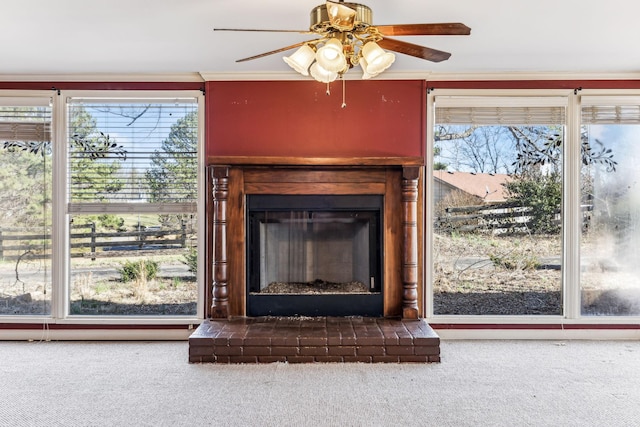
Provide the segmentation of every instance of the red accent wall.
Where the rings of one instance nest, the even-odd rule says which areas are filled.
[[[342,82],[331,83],[331,95],[326,95],[326,84],[310,81],[230,81],[206,83],[207,121],[207,156],[343,157],[423,157],[425,140],[426,85],[424,81],[346,81],[346,107],[342,108]]]

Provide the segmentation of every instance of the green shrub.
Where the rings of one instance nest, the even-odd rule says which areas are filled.
[[[97,218],[103,228],[117,230],[122,230],[124,223],[124,219],[115,215],[109,214],[101,214]]]
[[[511,254],[505,255],[489,254],[489,258],[495,267],[502,268],[508,270],[534,270],[540,267],[540,263],[536,257],[534,256],[522,254]]]
[[[188,271],[194,273],[198,272],[197,271],[197,251],[194,247],[190,248],[188,253],[184,254],[182,262],[186,265],[188,266]]]
[[[151,260],[142,260],[138,261],[126,261],[118,271],[121,276],[121,280],[124,282],[147,280],[151,280],[156,278],[159,268],[158,262]]]
[[[521,177],[505,184],[509,194],[508,202],[514,202],[531,209],[527,214],[531,216],[530,225],[530,229],[533,234],[557,234],[560,230],[560,223],[557,218],[561,208],[562,198],[562,187],[560,175],[554,173],[550,174],[544,174],[538,173],[531,176]]]

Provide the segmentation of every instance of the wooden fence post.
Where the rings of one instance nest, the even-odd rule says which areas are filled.
[[[96,260],[96,255],[95,257],[96,251],[96,238],[95,234],[96,230],[96,227],[94,222],[92,222],[90,227],[91,233],[91,253],[92,255],[91,260],[94,261]]]
[[[181,246],[182,248],[186,248],[186,220],[182,219],[181,220],[181,228],[182,232],[181,237]]]

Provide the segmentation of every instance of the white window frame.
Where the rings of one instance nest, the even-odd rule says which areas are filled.
[[[588,102],[592,103],[597,98],[604,104],[614,102],[640,105],[640,91],[628,90],[519,90],[496,90],[436,89],[427,94],[427,137],[425,177],[433,176],[435,110],[437,101],[446,106],[456,105],[465,107],[480,106],[566,106],[565,143],[563,149],[563,176],[562,273],[563,315],[523,315],[505,316],[435,315],[433,308],[433,264],[432,251],[433,219],[433,186],[428,183],[425,187],[425,251],[427,255],[425,273],[425,317],[434,323],[463,324],[558,324],[563,325],[638,324],[638,316],[581,316],[580,260],[580,223],[577,219],[580,215],[580,184],[581,156],[580,150],[581,104],[581,97],[588,96]]]
[[[43,323],[44,327],[48,324],[84,324],[143,325],[147,324],[160,325],[190,325],[200,323],[205,314],[204,287],[205,268],[204,250],[198,250],[197,269],[197,307],[195,316],[115,316],[69,315],[69,280],[70,274],[69,249],[69,204],[68,183],[67,102],[67,98],[118,98],[124,102],[128,100],[141,100],[190,98],[196,99],[198,107],[197,178],[198,195],[196,200],[197,228],[197,239],[202,249],[206,241],[205,230],[206,215],[205,210],[205,107],[203,92],[196,90],[182,91],[84,91],[0,91],[0,104],[5,97],[23,100],[49,98],[52,104],[52,120],[51,139],[53,154],[52,181],[52,247],[51,276],[52,286],[51,311],[48,315],[0,316],[0,323]]]
[[[53,143],[55,132],[55,108],[54,103],[55,97],[53,91],[34,91],[12,90],[0,90],[0,105],[5,106],[37,106],[42,105],[45,100],[49,100],[48,103],[52,106],[51,129],[51,145],[56,145]],[[45,319],[52,319],[53,313],[54,297],[55,293],[53,292],[54,282],[54,276],[53,267],[54,263],[53,246],[52,244],[51,274],[52,288],[51,311],[49,314],[39,315],[0,316],[0,323],[26,323],[41,322]],[[52,217],[52,235],[55,228]],[[52,168],[52,173],[55,177],[54,171],[55,167],[55,161]],[[52,196],[55,200],[55,192],[52,188]],[[52,206],[52,215],[55,208]]]

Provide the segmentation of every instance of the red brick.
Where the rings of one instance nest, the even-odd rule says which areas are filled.
[[[414,351],[415,355],[438,355],[440,354],[440,350],[439,346],[415,346]]]
[[[271,348],[271,355],[276,356],[290,356],[297,355],[299,354],[299,350],[297,346],[293,347],[294,346],[275,346]]]
[[[288,359],[284,356],[258,356],[258,362],[261,363],[269,363],[286,362],[287,360]]]
[[[380,346],[384,345],[384,339],[381,335],[367,336],[368,335],[362,336],[358,335],[356,338],[356,345],[361,346]]]
[[[354,345],[356,344],[356,340],[355,336],[347,335],[343,335],[341,339],[341,344],[344,345]]]
[[[214,346],[199,346],[193,347],[193,346],[189,348],[189,355],[192,356],[200,356],[213,355],[214,350]]]
[[[230,356],[229,359],[229,363],[242,363],[240,364],[249,363],[257,363],[257,356]]]
[[[245,318],[203,322],[189,339],[189,363],[213,362],[222,363],[261,363],[280,362],[286,359],[293,363],[330,362],[402,362],[411,363],[440,362],[440,338],[425,321],[406,321],[397,319],[328,317],[309,320],[258,318]]]
[[[425,363],[429,361],[427,356],[406,355],[402,355],[399,357],[401,363]]]
[[[189,345],[192,346],[210,346],[214,343],[211,337],[195,336],[192,335],[189,339]]]
[[[386,346],[386,351],[388,355],[413,355],[414,353],[414,347],[412,346]]]
[[[357,349],[357,356],[361,356],[385,355],[385,347],[381,346],[358,346]]]
[[[344,362],[351,363],[371,363],[372,361],[372,357],[370,356],[344,356],[343,358]]]
[[[336,363],[343,362],[343,357],[341,356],[315,356],[315,361],[321,363]]]
[[[414,344],[416,345],[429,346],[438,346],[440,341],[439,338],[435,337],[414,337]]]
[[[243,342],[245,346],[270,346],[271,344],[271,338],[267,337],[259,336],[253,336],[251,337],[245,337]]]
[[[327,337],[327,345],[330,346],[338,346],[342,344],[342,339],[340,335],[339,334],[337,335],[332,335]]]
[[[398,339],[398,345],[413,345],[413,338],[410,336],[400,336]]]
[[[217,346],[213,348],[213,353],[214,355],[235,356],[239,356],[243,354],[242,351],[242,347]]]
[[[314,360],[314,356],[288,356],[287,358],[287,362],[292,363],[312,363],[316,360]]]
[[[270,356],[271,354],[271,347],[269,346],[245,346],[243,350],[243,355],[248,356]]]
[[[327,344],[327,338],[325,337],[300,337],[299,340],[299,345],[302,346],[326,346]]]
[[[399,361],[399,356],[373,356],[373,362],[376,363],[398,363]]]
[[[328,349],[328,353],[329,355],[350,356],[355,356],[356,354],[356,347],[354,346],[329,346]]]
[[[327,355],[327,348],[325,345],[324,347],[318,346],[313,346],[311,347],[300,347],[300,355],[305,356],[303,355],[322,356]]]
[[[393,345],[399,345],[399,338],[394,334],[384,335],[384,345],[388,346]]]
[[[223,337],[217,337],[212,340],[214,345],[219,346],[228,346],[229,344],[229,337],[227,336]]]
[[[231,346],[242,346],[244,342],[244,338],[240,336],[233,336],[235,337],[230,337],[228,340],[228,345]]]
[[[298,338],[297,336],[279,336],[277,337],[272,337],[271,340],[271,345],[274,346],[297,346],[299,345]]]

